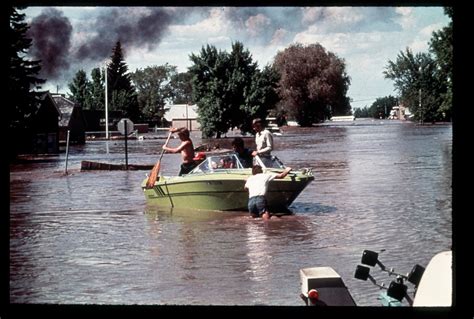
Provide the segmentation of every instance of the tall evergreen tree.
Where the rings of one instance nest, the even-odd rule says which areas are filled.
[[[90,94],[90,83],[88,79],[85,71],[81,69],[76,74],[72,81],[68,86],[71,93],[69,97],[75,102],[85,109],[91,109],[90,103],[91,99]]]
[[[120,42],[118,41],[113,49],[110,63],[107,69],[108,79],[107,80],[108,87],[109,109],[114,110],[121,111],[124,117],[127,117],[136,122],[141,120],[141,118],[138,106],[137,95],[133,86],[130,75],[128,72],[128,67],[125,63]]]
[[[32,61],[27,59],[26,55],[32,43],[31,39],[27,38],[26,34],[29,27],[24,21],[26,15],[18,13],[17,8],[9,7],[9,26],[7,33],[8,44],[7,49],[9,62],[8,69],[8,73],[7,96],[11,97],[8,104],[10,108],[9,112],[9,126],[12,130],[29,128],[31,115],[35,110],[36,101],[35,100],[35,94],[32,90],[46,81],[37,77],[41,68],[40,61]]]
[[[105,110],[105,87],[104,82],[105,78],[104,75],[106,73],[102,72],[100,68],[94,68],[91,72],[91,76],[92,80],[90,83],[90,109],[97,110]]]

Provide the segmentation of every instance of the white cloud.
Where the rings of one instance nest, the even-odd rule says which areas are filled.
[[[416,24],[416,19],[413,14],[414,12],[412,8],[408,7],[400,7],[395,9],[395,12],[400,15],[398,17],[394,19],[402,28],[404,30],[409,30],[415,26]]]
[[[261,13],[254,16],[249,17],[245,22],[245,26],[247,27],[247,30],[251,36],[255,37],[259,35],[265,28],[269,26],[271,22],[269,18],[263,14],[262,15]]]
[[[394,60],[399,52],[409,47],[414,51],[426,51],[433,31],[442,28],[449,20],[442,14],[442,8],[422,7],[357,7],[255,8],[236,7],[228,8],[204,8],[194,8],[192,18],[182,21],[174,19],[161,40],[151,51],[147,46],[132,49],[127,53],[126,61],[131,71],[153,65],[161,65],[167,63],[178,66],[178,72],[184,72],[191,63],[188,56],[192,53],[199,53],[201,47],[210,44],[224,50],[229,50],[232,41],[241,41],[261,67],[270,62],[279,51],[284,49],[294,42],[308,44],[317,42],[346,61],[348,74],[353,80],[348,94],[355,99],[393,94],[393,83],[383,78],[383,70],[389,60]],[[74,29],[72,42],[75,47],[91,38],[93,21],[108,8],[78,7],[61,7],[64,14],[69,17]],[[144,7],[137,7],[127,13],[138,16],[143,15],[150,9]],[[30,18],[41,13],[41,8],[32,7],[25,10]],[[180,17],[181,8],[164,8],[171,12],[175,12],[174,18]]]

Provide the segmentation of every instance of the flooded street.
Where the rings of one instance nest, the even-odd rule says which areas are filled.
[[[124,164],[123,141],[89,141],[83,146],[73,146],[69,153],[68,175],[64,175],[64,153],[50,161],[10,165],[10,303],[98,304],[259,305],[301,305],[299,269],[318,266],[331,266],[341,275],[358,305],[379,307],[378,288],[369,283],[352,278],[363,250],[385,251],[378,256],[383,263],[401,273],[408,273],[416,263],[425,267],[435,253],[451,248],[452,239],[452,125],[446,124],[420,126],[405,122],[360,120],[348,125],[322,126],[310,128],[287,128],[281,136],[275,136],[276,150],[272,153],[293,168],[311,167],[316,177],[290,207],[295,214],[265,221],[250,218],[246,212],[218,212],[208,213],[147,207],[140,185],[148,171],[80,171],[80,161],[87,160]],[[154,164],[158,159],[164,139],[129,140],[129,164]],[[180,155],[164,154],[160,171],[165,175],[174,175],[179,171]],[[393,279],[373,268],[373,277],[388,284]],[[201,144],[200,138],[192,135],[195,146]],[[179,145],[178,140],[171,140],[170,146]]]

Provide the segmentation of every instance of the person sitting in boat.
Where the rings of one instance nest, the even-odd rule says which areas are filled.
[[[253,163],[252,150],[249,149],[244,147],[244,141],[241,137],[237,137],[231,142],[234,151],[241,163],[244,168],[251,168]]]
[[[170,153],[181,153],[182,158],[182,162],[179,173],[179,176],[189,173],[196,165],[194,158],[195,156],[194,151],[194,147],[191,139],[190,138],[190,134],[188,129],[184,127],[180,128],[170,128],[170,132],[177,133],[182,143],[176,148],[172,148],[162,145],[164,150]]]
[[[264,219],[268,219],[271,217],[267,205],[267,201],[265,197],[267,192],[269,182],[274,179],[282,179],[291,171],[291,167],[286,167],[284,171],[278,174],[276,173],[263,173],[262,167],[258,165],[252,166],[252,176],[249,177],[246,182],[244,188],[248,190],[249,193],[248,208],[250,215],[255,218],[260,216]]]

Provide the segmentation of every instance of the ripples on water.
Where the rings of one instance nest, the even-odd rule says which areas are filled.
[[[283,136],[275,138],[277,149],[274,153],[291,167],[312,167],[316,178],[291,206],[294,215],[265,221],[250,219],[246,212],[231,213],[166,210],[147,205],[139,186],[147,171],[79,172],[80,160],[123,162],[123,144],[119,141],[95,141],[71,149],[68,175],[63,175],[64,153],[58,160],[44,163],[11,165],[10,178],[10,302],[17,303],[182,304],[209,305],[303,305],[298,296],[300,291],[299,269],[318,266],[331,266],[341,275],[359,305],[379,305],[377,287],[352,278],[363,249],[386,250],[379,256],[383,263],[402,273],[409,272],[415,263],[426,266],[432,256],[440,251],[449,249],[452,243],[451,164],[452,127],[448,125],[418,126],[411,123],[356,121],[355,125],[286,130]],[[129,163],[146,164],[154,163],[163,140],[129,141]],[[164,155],[162,162],[162,173],[168,176],[177,172],[180,158],[176,155]],[[374,271],[376,279],[389,283],[388,277]]]

